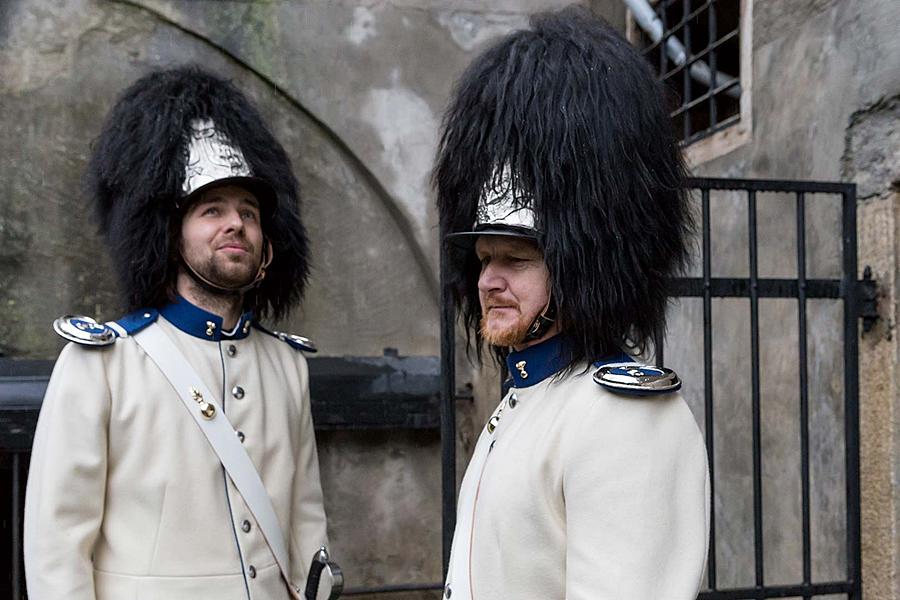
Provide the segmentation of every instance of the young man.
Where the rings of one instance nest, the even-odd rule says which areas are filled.
[[[683,167],[656,79],[637,52],[611,28],[580,9],[533,17],[531,30],[515,32],[479,56],[461,78],[447,115],[435,174],[442,220],[448,229],[449,281],[471,340],[480,354],[484,342],[509,369],[508,391],[484,428],[462,483],[445,596],[454,600],[694,600],[698,591],[707,553],[709,480],[704,443],[691,412],[679,394],[680,380],[671,370],[638,364],[625,352],[644,349],[665,324],[666,280],[685,260],[690,219],[683,188]]]
[[[95,146],[88,172],[90,190],[131,314],[105,325],[84,317],[64,317],[53,324],[57,332],[71,341],[60,354],[48,387],[35,435],[25,510],[25,564],[30,599],[117,600],[144,598],[231,600],[288,599],[305,583],[311,558],[326,542],[326,525],[309,402],[307,365],[301,351],[312,349],[304,338],[269,332],[258,325],[260,316],[283,317],[301,298],[308,270],[307,238],[300,217],[297,185],[287,155],[248,100],[233,85],[194,67],[149,74],[128,88],[113,109]]]

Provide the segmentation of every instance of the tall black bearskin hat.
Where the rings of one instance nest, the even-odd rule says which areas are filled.
[[[683,184],[685,169],[663,98],[663,89],[645,59],[611,27],[581,8],[533,16],[530,29],[514,32],[480,55],[461,76],[446,114],[434,174],[442,227],[447,233],[516,234],[534,237],[543,254],[551,276],[551,297],[572,354],[570,367],[620,352],[624,348],[640,352],[664,329],[668,278],[685,264],[692,221]],[[480,312],[477,283],[480,267],[470,245],[448,244],[448,279],[470,339],[481,357]],[[483,223],[493,201],[512,203],[500,216],[513,224],[496,227]],[[515,213],[532,213],[532,222]],[[507,350],[493,348],[499,359]]]
[[[259,315],[281,318],[302,298],[309,270],[308,239],[300,217],[299,190],[289,158],[264,121],[258,110],[233,84],[193,65],[169,70],[155,71],[141,78],[126,89],[111,110],[93,150],[85,178],[88,196],[92,199],[100,229],[108,243],[128,309],[159,306],[171,301],[178,264],[180,221],[187,204],[204,183],[203,176],[185,174],[192,150],[188,137],[203,135],[197,127],[211,127],[221,146],[236,154],[244,170],[234,172],[238,177],[227,179],[214,176],[218,183],[235,180],[260,196],[262,229],[273,250],[273,258],[260,285],[245,294],[245,307],[255,309]]]

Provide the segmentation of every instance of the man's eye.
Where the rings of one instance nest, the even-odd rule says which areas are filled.
[[[242,214],[242,218],[255,221],[257,218],[257,214],[252,211],[244,211]]]
[[[201,214],[204,215],[209,215],[213,216],[218,214],[218,208],[214,206],[210,206],[203,209],[203,210]]]

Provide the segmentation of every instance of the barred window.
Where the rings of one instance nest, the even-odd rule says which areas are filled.
[[[742,69],[741,22],[742,0],[626,0],[630,10],[630,37],[657,70],[659,76],[671,92],[671,113],[682,144],[688,145],[728,128],[741,120]]]

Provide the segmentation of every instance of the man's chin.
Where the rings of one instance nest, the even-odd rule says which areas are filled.
[[[229,289],[239,289],[251,283],[255,277],[255,273],[250,273],[248,269],[209,269],[207,273],[201,273],[201,275],[215,285]]]
[[[528,328],[528,323],[517,322],[513,324],[505,326],[501,326],[497,324],[493,324],[483,319],[480,330],[482,338],[488,343],[495,346],[504,347],[513,346],[522,342],[526,335]]]

